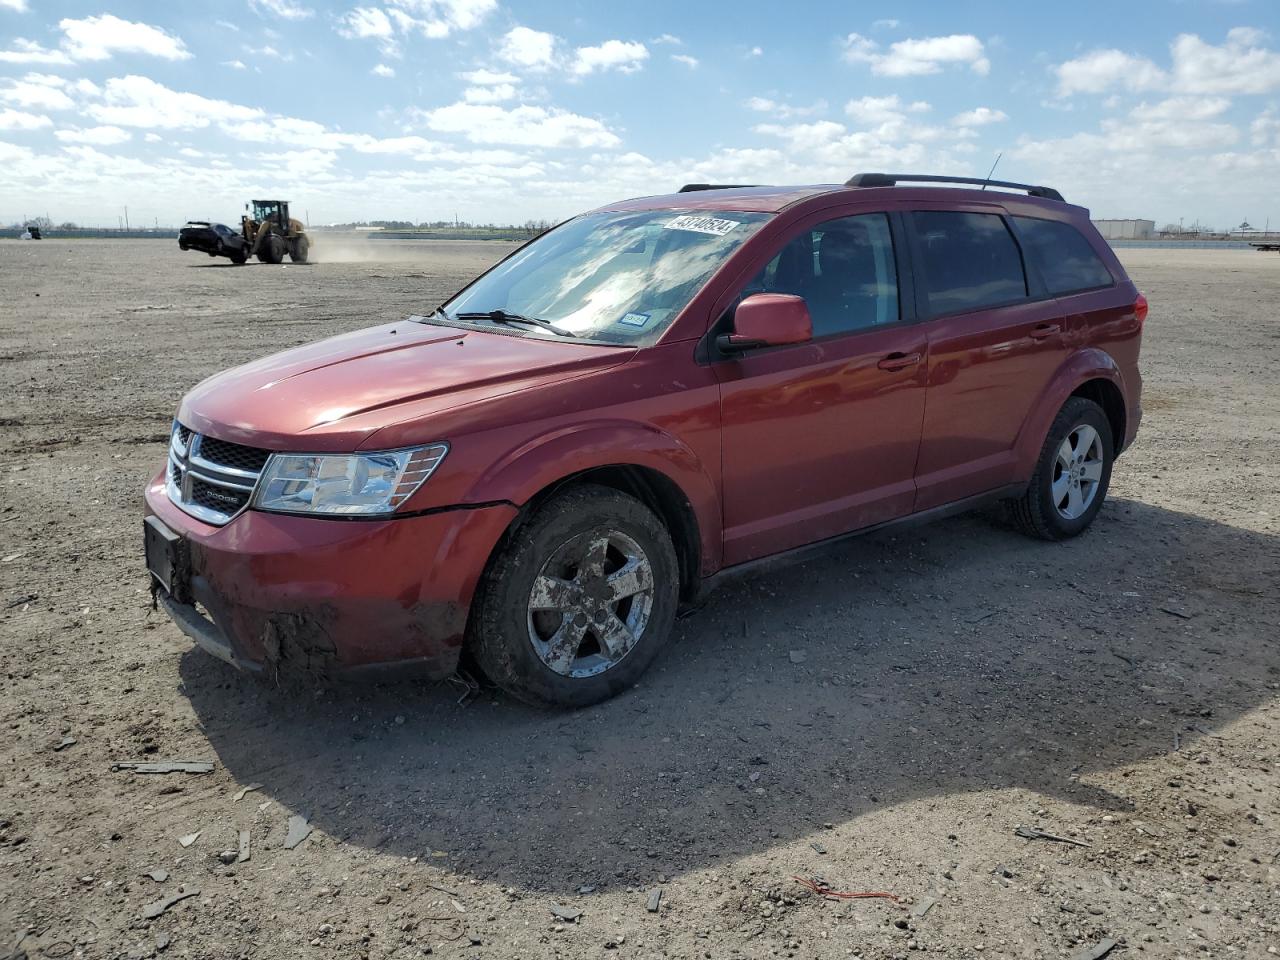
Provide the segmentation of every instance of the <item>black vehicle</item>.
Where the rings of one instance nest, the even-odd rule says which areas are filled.
[[[206,253],[211,257],[224,256],[239,264],[245,263],[249,255],[249,247],[243,236],[224,224],[201,221],[190,221],[180,230],[178,241],[180,249],[184,251],[193,249]]]
[[[42,240],[41,228],[35,224],[28,224],[25,228],[26,232],[32,240]]]

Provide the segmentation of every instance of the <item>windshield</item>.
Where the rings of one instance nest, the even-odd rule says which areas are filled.
[[[551,322],[555,327],[579,337],[615,343],[649,342],[665,329],[714,272],[770,215],[738,212],[689,212],[661,211],[596,213],[576,218],[526,245],[444,306],[449,316],[496,311]],[[522,327],[525,332],[542,333],[535,327]]]

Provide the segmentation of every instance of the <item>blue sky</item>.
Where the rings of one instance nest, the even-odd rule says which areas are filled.
[[[126,204],[134,222],[173,224],[192,217],[232,220],[250,196],[284,196],[317,223],[380,218],[513,222],[566,216],[614,198],[669,191],[690,180],[781,183],[842,181],[854,172],[878,170],[983,174],[1002,151],[998,176],[1050,184],[1099,215],[1208,222],[1219,227],[1280,220],[1280,5],[1273,0],[1079,0],[1072,4],[955,3],[757,2],[533,3],[514,0],[225,0],[218,4],[99,0],[0,0],[0,223],[47,212],[55,221],[113,224]]]

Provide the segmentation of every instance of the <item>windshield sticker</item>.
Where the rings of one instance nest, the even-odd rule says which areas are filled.
[[[724,236],[741,224],[735,221],[700,215],[682,215],[665,224],[665,229],[684,230],[718,236]]]
[[[638,327],[642,327],[646,325],[650,318],[650,314],[644,313],[628,313],[621,318],[618,322],[622,324]]]

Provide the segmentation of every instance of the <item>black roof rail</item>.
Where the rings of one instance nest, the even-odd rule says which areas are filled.
[[[698,183],[689,183],[682,186],[678,192],[681,193],[711,190],[735,189],[755,187],[759,185],[753,184],[720,184]]]
[[[849,187],[876,187],[893,186],[899,182],[922,183],[944,183],[989,186],[1024,191],[1030,196],[1060,201],[1065,201],[1059,191],[1050,187],[987,179],[933,175],[866,173],[860,173],[849,179],[845,185]]]

